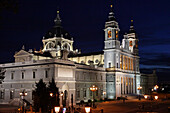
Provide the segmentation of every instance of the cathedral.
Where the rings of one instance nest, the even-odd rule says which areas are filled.
[[[139,41],[133,25],[133,20],[131,21],[131,25],[128,33],[124,34],[122,41],[119,40],[119,25],[115,18],[113,10],[111,5],[111,11],[109,12],[107,21],[105,23],[104,34],[105,32],[104,42],[104,46],[103,51],[99,52],[95,52],[90,54],[84,54],[77,50],[73,50],[73,45],[74,41],[72,36],[64,29],[61,23],[61,19],[58,10],[57,12],[57,16],[54,21],[54,26],[46,33],[42,39],[43,47],[42,49],[38,51],[30,49],[29,51],[25,51],[24,45],[20,51],[15,53],[15,62],[11,63],[0,64],[0,68],[1,67],[6,69],[4,81],[0,85],[0,103],[13,103],[17,101],[21,101],[19,93],[25,90],[27,93],[26,100],[32,103],[32,93],[35,88],[35,83],[42,79],[47,84],[54,78],[55,81],[60,93],[66,91],[68,92],[67,99],[67,105],[71,105],[71,95],[73,95],[73,99],[74,105],[82,100],[87,101],[92,98],[92,91],[89,89],[94,85],[98,88],[94,93],[94,98],[98,100],[105,98],[110,99],[115,99],[122,96],[130,94],[139,94],[140,90],[136,89],[140,86],[141,73],[140,75],[139,65],[138,44]]]

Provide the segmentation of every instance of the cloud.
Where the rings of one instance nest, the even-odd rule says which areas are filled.
[[[170,66],[170,54],[169,53],[165,54],[159,53],[143,53],[141,59],[140,64],[146,67],[150,66],[150,67],[154,68],[152,67],[159,67],[164,68],[162,67],[167,68],[167,66]]]

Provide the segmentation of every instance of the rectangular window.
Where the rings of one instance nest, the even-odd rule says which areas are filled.
[[[78,89],[77,93],[77,97],[80,98],[80,91]]]
[[[14,91],[12,91],[14,90],[10,91],[10,99],[13,99],[14,97]]]
[[[2,89],[0,92],[0,99],[4,99],[4,91]]]
[[[33,73],[33,78],[35,78],[35,70]]]
[[[101,79],[102,81],[102,77],[101,75]]]
[[[125,66],[127,71],[127,65],[128,67],[127,62],[128,64],[127,58],[126,56],[125,59]]]
[[[118,63],[117,64],[117,68],[119,68]]]
[[[101,89],[101,93],[100,91],[101,97],[103,94],[103,89]]]
[[[96,96],[98,96],[98,90],[96,90]]]
[[[22,79],[24,79],[24,72],[22,72]]]
[[[123,56],[123,70],[125,70],[125,56]]]
[[[109,63],[109,68],[111,68],[111,63]]]
[[[84,89],[83,93],[83,97],[86,97],[86,89]]]
[[[12,71],[11,75],[11,79],[14,79],[14,73]]]
[[[92,96],[92,91],[90,91],[90,96]]]
[[[48,70],[46,70],[45,73],[45,78],[48,78]]]
[[[131,59],[131,66],[132,68],[131,69],[133,70],[133,59]]]
[[[79,80],[79,76],[80,75],[76,74],[77,76],[77,80]]]
[[[118,39],[118,31],[116,29],[115,33],[116,35],[116,39]]]
[[[120,67],[122,70],[122,55],[120,55]]]
[[[128,70],[130,70],[130,58],[128,58]]]

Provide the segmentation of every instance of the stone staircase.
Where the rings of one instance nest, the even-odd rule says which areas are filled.
[[[19,106],[22,105],[20,98],[15,98],[9,102],[9,105],[15,106]]]

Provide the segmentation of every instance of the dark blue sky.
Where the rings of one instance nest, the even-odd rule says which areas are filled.
[[[26,50],[35,48],[38,49],[43,46],[41,41],[43,36],[54,24],[53,20],[54,20],[56,16],[56,12],[59,6],[60,16],[62,20],[62,24],[65,29],[70,32],[74,39],[74,47],[82,50],[83,53],[99,51],[103,51],[104,41],[104,25],[110,10],[110,4],[113,4],[115,16],[119,24],[120,28],[120,37],[122,38],[123,34],[129,30],[130,20],[133,19],[134,21],[134,25],[139,37],[139,42],[140,62],[141,72],[146,71],[149,69],[157,69],[157,73],[160,81],[170,81],[170,6],[169,8],[170,2],[169,0],[109,0],[44,0],[18,0],[17,12],[13,12],[13,10],[6,9],[0,10],[0,34],[1,38],[0,51],[0,63],[13,62],[14,60],[13,56],[15,51],[19,51],[22,47],[22,45],[25,45]]]

